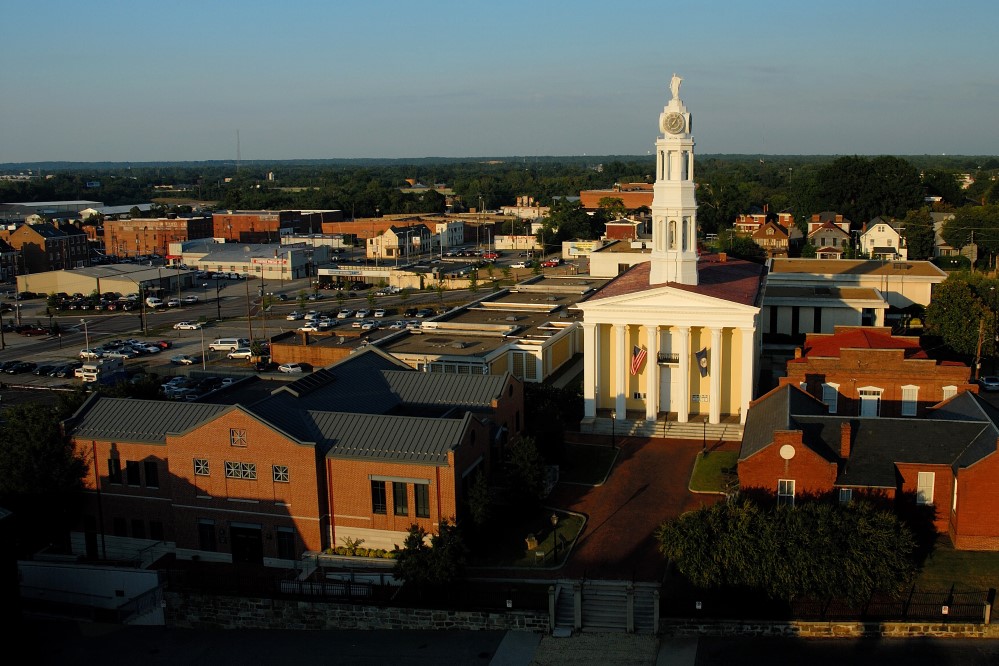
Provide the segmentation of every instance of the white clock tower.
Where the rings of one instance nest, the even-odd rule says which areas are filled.
[[[656,181],[651,209],[653,230],[650,284],[676,283],[698,285],[695,184],[693,179],[694,143],[691,134],[691,116],[678,96],[682,78],[674,74],[670,84],[672,96],[659,118],[659,130],[664,134],[657,138]]]

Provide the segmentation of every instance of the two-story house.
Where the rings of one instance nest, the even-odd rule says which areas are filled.
[[[894,221],[881,217],[876,217],[867,224],[865,229],[860,235],[860,250],[863,254],[872,259],[893,260],[907,260],[907,249],[904,237]]]
[[[839,214],[828,212],[813,215],[811,222],[809,220],[807,239],[810,244],[816,248],[816,259],[842,259],[844,252],[850,247],[851,233],[851,222]]]

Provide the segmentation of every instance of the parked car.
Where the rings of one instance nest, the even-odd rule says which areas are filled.
[[[52,372],[51,372],[49,376],[59,378],[72,377],[75,370],[83,365],[81,361],[73,361],[68,363],[61,365]]]
[[[170,298],[166,303],[167,307],[178,307],[182,305],[181,299],[177,298]]]
[[[198,296],[194,295],[187,295],[181,300],[185,304],[195,304],[199,302]]]
[[[346,319],[353,315],[353,311],[349,309],[342,309],[337,313],[336,318],[339,319]]]
[[[305,318],[305,314],[297,311],[292,311],[286,316],[286,320],[291,321],[300,320]]]
[[[561,264],[561,260],[557,257],[553,257],[541,263],[541,267],[557,267]]]
[[[251,358],[252,352],[250,348],[246,347],[240,347],[228,353],[227,356],[228,359],[243,359],[247,360]]]
[[[23,361],[16,363],[5,371],[8,374],[19,374],[32,371],[37,367],[35,362]]]
[[[354,314],[355,319],[363,319],[367,317],[371,316],[371,310],[366,308],[362,308],[357,310]]]
[[[103,350],[95,349],[92,348],[88,349],[82,349],[79,354],[80,359],[93,359],[102,358],[104,354]]]
[[[424,318],[429,317],[433,315],[433,311],[430,309],[424,308],[418,310],[415,315],[418,318]]]
[[[374,310],[373,315],[375,318],[381,318],[385,316],[386,314],[386,310],[382,308],[379,308]]]
[[[170,362],[174,364],[181,365],[191,365],[195,363],[196,359],[192,356],[184,354],[182,355],[176,355],[170,358]]]
[[[54,364],[43,364],[37,366],[33,372],[34,375],[43,376],[47,376],[58,366]]]
[[[530,268],[533,262],[529,261],[520,261],[512,263],[511,266],[512,269],[519,269]]]
[[[999,376],[983,376],[978,381],[979,384],[984,391],[999,391]]]
[[[304,372],[303,366],[299,363],[285,363],[278,366],[278,371],[285,373],[300,373]]]
[[[21,335],[28,337],[45,335],[49,335],[50,333],[49,329],[47,329],[35,326],[30,326],[18,331]]]
[[[173,328],[176,330],[197,330],[203,328],[203,323],[195,321],[181,321],[174,324]]]
[[[363,330],[374,330],[379,328],[379,322],[372,320],[364,320],[360,328]]]

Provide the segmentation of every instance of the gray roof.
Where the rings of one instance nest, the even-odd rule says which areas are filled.
[[[789,384],[772,391],[753,404],[748,412],[739,460],[745,459],[770,445],[775,431],[799,430],[799,427],[793,418],[793,414],[820,415],[828,413],[825,405],[798,387]]]
[[[332,458],[404,462],[417,464],[442,465],[447,464],[447,454],[459,444],[467,426],[468,415],[461,419],[423,418],[383,415],[310,412],[309,416],[313,418],[316,428],[333,443],[326,456]]]
[[[831,462],[838,462],[842,425],[849,422],[851,429],[850,457],[840,467],[835,485],[880,488],[897,488],[897,464],[948,465],[956,469],[970,466],[997,451],[999,411],[971,392],[963,392],[931,411],[928,418],[864,418],[828,415],[823,404],[795,386],[786,385],[767,395],[751,406],[744,431],[740,461],[773,444],[774,431],[789,430],[802,431],[802,443]]]
[[[104,398],[96,396],[94,400],[88,400],[78,413],[69,423],[71,432],[75,437],[83,439],[119,440],[133,442],[165,443],[166,434],[183,432],[206,421],[231,408],[231,406],[185,402],[127,399],[119,398]]]
[[[493,400],[499,398],[506,381],[506,375],[462,375],[451,373],[433,373],[387,370],[381,373],[387,383],[403,403],[415,405],[430,405],[466,408],[475,411],[491,406]]]

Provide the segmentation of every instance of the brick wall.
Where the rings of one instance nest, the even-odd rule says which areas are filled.
[[[831,490],[837,474],[837,465],[828,461],[804,445],[801,440],[802,435],[800,431],[775,431],[772,444],[746,459],[739,462],[738,469],[740,487],[744,489],[753,488],[761,488],[776,494],[779,479],[793,479],[795,483],[795,494],[813,493],[824,494]],[[795,453],[792,459],[786,460],[780,456],[779,450],[785,444],[793,446]]]
[[[999,522],[996,518],[996,509],[999,505],[999,452],[995,452],[973,465],[959,469],[957,480],[958,486],[957,512],[951,512],[951,496],[947,497],[946,504],[941,505],[951,516],[951,539],[957,549],[968,550],[999,550]]]
[[[999,625],[968,623],[908,622],[745,622],[733,621],[702,622],[687,620],[665,620],[660,623],[661,635],[674,637],[724,636],[794,637],[801,638],[870,638],[874,637],[895,638],[934,637],[939,638],[999,638]]]

